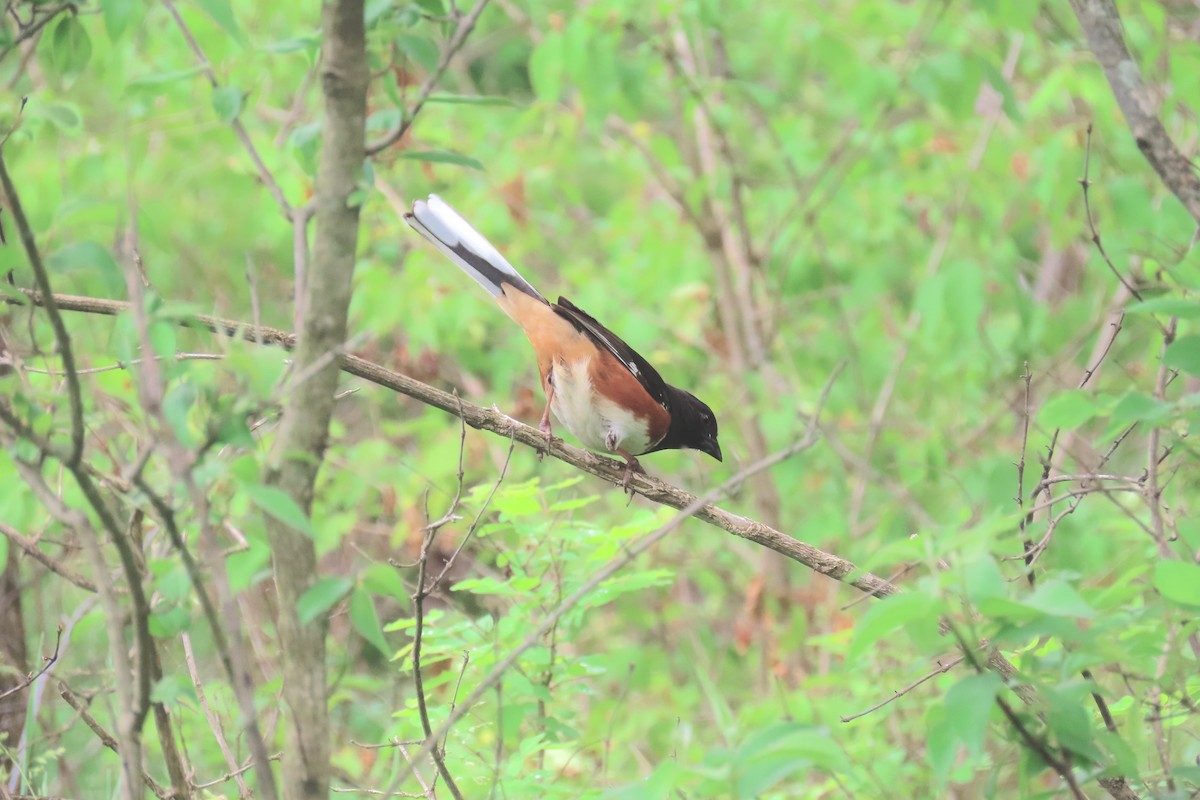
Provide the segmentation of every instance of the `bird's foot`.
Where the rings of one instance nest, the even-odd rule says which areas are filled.
[[[552,427],[547,417],[543,417],[539,424],[538,428],[541,433],[545,435],[546,439],[546,445],[544,449],[540,447],[536,450],[538,460],[541,462],[545,455],[549,453],[553,443],[553,438]]]
[[[634,473],[643,475],[647,474],[635,456],[623,450],[619,449],[615,452],[626,460],[626,464],[622,479],[620,483],[624,493],[628,494],[629,500],[627,507],[632,501],[634,492],[630,484]]]

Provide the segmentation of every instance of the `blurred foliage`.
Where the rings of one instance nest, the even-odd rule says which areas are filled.
[[[1081,786],[1118,773],[1146,796],[1190,796],[1200,783],[1195,715],[1200,528],[1190,508],[1200,475],[1187,435],[1200,398],[1200,269],[1192,221],[1144,162],[1066,4],[1034,2],[652,0],[499,0],[487,9],[406,136],[371,160],[351,322],[354,352],[532,423],[542,410],[533,361],[519,331],[437,253],[420,245],[400,219],[408,199],[436,191],[463,212],[547,295],[566,294],[623,336],[673,382],[708,400],[721,420],[724,465],[683,451],[644,458],[649,471],[699,492],[799,437],[834,366],[847,362],[821,416],[822,443],[747,486],[727,505],[903,584],[906,594],[879,602],[790,564],[770,566],[750,544],[694,521],[586,597],[448,736],[445,759],[467,797],[1066,797],[1066,790],[1000,711],[999,696],[1049,748],[1068,754]],[[137,0],[11,3],[0,43],[0,121],[15,128],[4,149],[58,292],[123,298],[131,234],[152,287],[150,332],[168,387],[163,409],[178,440],[203,454],[196,466],[256,661],[257,698],[268,722],[279,710],[264,513],[311,529],[324,561],[301,614],[331,613],[335,786],[386,788],[405,761],[396,741],[422,739],[410,671],[413,583],[424,527],[455,495],[460,429],[453,417],[347,378],[311,521],[261,483],[285,362],[282,353],[176,326],[196,310],[291,329],[293,231],[229,124],[238,119],[292,206],[312,197],[321,121],[317,8],[267,0],[194,0],[177,8],[219,82],[211,86],[166,6]],[[483,509],[477,532],[428,603],[423,659],[434,726],[568,594],[669,514],[520,449],[486,510],[509,443],[485,433],[466,433],[463,517],[435,540],[444,560]],[[204,709],[223,720],[240,764],[237,711],[178,555],[149,522],[143,548],[165,675],[154,695],[169,705],[199,784],[229,775]],[[154,435],[137,393],[138,338],[131,318],[67,315],[77,352],[84,375],[89,462],[105,476],[125,472]],[[64,624],[63,654],[54,669],[109,727],[116,717],[103,611],[94,596],[22,557],[22,597],[32,668]],[[1200,100],[1200,11],[1182,0],[1122,2],[1125,31],[1172,136],[1194,156]],[[367,4],[372,80],[369,138],[396,127],[447,44],[453,4],[372,0]],[[112,795],[120,763],[49,689],[32,699],[13,789],[85,797]],[[52,332],[43,313],[9,307],[2,334],[25,368],[0,376],[4,391],[41,434],[66,441],[68,415]],[[85,575],[90,564],[15,472],[29,446],[16,441],[0,459],[0,520]],[[1042,699],[1033,709],[967,659],[865,717],[842,723],[951,661],[958,651],[937,620],[1007,656]],[[1089,203],[1107,254],[1144,299],[1133,303],[1093,246],[1080,183],[1090,146]],[[194,510],[158,456],[145,472],[195,532]],[[6,212],[0,270],[24,288],[33,283]],[[42,474],[70,506],[84,507],[75,486],[48,460]],[[1048,539],[1029,585],[1021,538]],[[1050,447],[1059,482],[1031,498]],[[744,250],[740,272],[720,236],[734,226]],[[195,683],[177,641],[184,631],[196,642]],[[113,493],[122,515],[147,504],[139,492]],[[762,338],[757,359],[738,338],[747,324]],[[1104,697],[1118,730],[1108,732],[1091,693]],[[22,26],[50,17],[30,38],[17,43]],[[209,796],[238,791],[227,776]],[[166,781],[152,750],[147,770]]]

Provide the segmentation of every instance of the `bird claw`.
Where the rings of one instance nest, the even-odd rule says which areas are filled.
[[[627,508],[631,503],[635,492],[630,484],[634,473],[644,475],[647,473],[635,457],[622,453],[621,454],[626,460],[626,464],[620,484],[624,493],[628,495]]]
[[[544,419],[539,425],[539,431],[546,436],[546,444],[544,449],[540,447],[536,448],[537,461],[541,462],[545,456],[549,453],[552,447],[554,438],[552,432],[552,428],[548,421]]]

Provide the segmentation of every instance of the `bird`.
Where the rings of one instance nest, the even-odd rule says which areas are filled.
[[[500,308],[523,329],[535,353],[546,404],[538,427],[551,443],[553,435],[550,414],[588,448],[620,456],[626,462],[621,486],[628,491],[633,472],[644,473],[637,456],[669,449],[695,449],[722,462],[717,419],[709,406],[691,393],[666,383],[656,369],[629,345],[585,311],[561,295],[553,304],[537,291],[482,234],[439,196],[432,194],[426,200],[416,199],[404,220],[493,296]]]

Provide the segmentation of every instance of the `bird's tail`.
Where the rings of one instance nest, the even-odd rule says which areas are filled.
[[[410,226],[433,244],[492,295],[498,297],[503,297],[503,286],[507,284],[541,302],[547,302],[516,270],[487,239],[440,197],[431,194],[427,200],[416,200],[410,213],[404,216]]]

